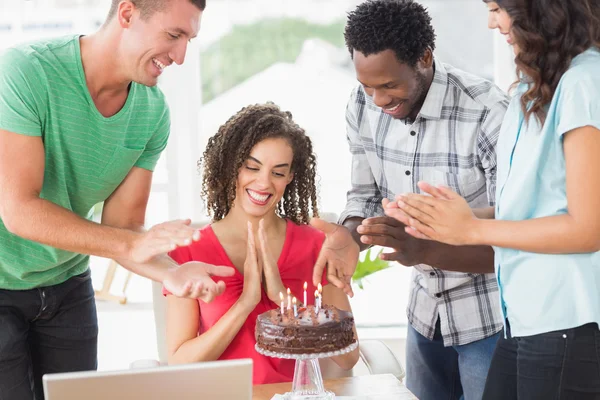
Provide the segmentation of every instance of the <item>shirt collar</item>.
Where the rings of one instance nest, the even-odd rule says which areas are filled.
[[[448,83],[448,75],[444,65],[435,58],[434,59],[435,71],[433,79],[424,102],[420,111],[419,116],[425,119],[437,120],[441,119],[442,111],[444,103],[444,99],[447,91]]]

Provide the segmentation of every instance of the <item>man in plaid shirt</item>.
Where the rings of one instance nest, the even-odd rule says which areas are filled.
[[[467,199],[473,208],[493,206],[496,168],[495,147],[502,120],[508,104],[507,96],[490,82],[447,65],[434,58],[435,36],[430,17],[424,7],[410,0],[373,0],[360,5],[349,15],[345,33],[346,44],[351,53],[360,85],[352,92],[347,108],[347,136],[352,156],[352,185],[340,222],[349,229],[362,250],[371,245],[380,245],[393,248],[394,252],[381,257],[414,267],[408,308],[407,365],[407,386],[420,400],[457,399],[481,399],[489,364],[502,325],[497,284],[493,271],[493,250],[489,247],[456,247],[415,239],[406,234],[403,224],[384,215],[382,204],[402,193],[419,192],[418,181],[447,185]],[[483,264],[489,265],[489,274],[468,273]]]

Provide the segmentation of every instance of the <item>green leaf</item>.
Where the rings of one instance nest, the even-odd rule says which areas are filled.
[[[360,289],[363,289],[363,284],[362,280],[366,277],[377,272],[390,267],[389,262],[380,259],[379,255],[384,250],[382,249],[373,257],[371,253],[373,248],[367,249],[363,260],[359,260],[354,274],[352,278],[353,282],[357,283]]]

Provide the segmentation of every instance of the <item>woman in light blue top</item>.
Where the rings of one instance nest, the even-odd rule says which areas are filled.
[[[472,211],[465,200],[447,188],[418,183],[424,194],[405,194],[387,206],[386,213],[405,223],[407,232],[419,238],[439,241],[455,245],[490,245],[495,247],[495,269],[500,289],[502,311],[505,318],[505,336],[499,340],[488,375],[484,399],[600,399],[600,32],[600,6],[598,0],[483,0],[488,4],[490,28],[499,30],[514,47],[519,80],[514,87],[513,98],[505,117],[498,142],[496,208]]]

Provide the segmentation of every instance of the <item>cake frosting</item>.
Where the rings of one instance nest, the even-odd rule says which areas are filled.
[[[324,305],[317,313],[314,305],[298,308],[298,314],[295,318],[293,310],[284,310],[283,315],[279,308],[271,310],[260,315],[257,320],[255,333],[257,345],[264,350],[289,354],[309,354],[329,352],[342,349],[350,345],[356,341],[353,330],[354,320],[351,312],[340,310],[330,305]]]

